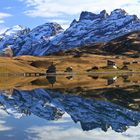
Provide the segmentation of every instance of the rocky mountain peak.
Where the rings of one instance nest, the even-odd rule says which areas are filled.
[[[129,14],[123,9],[114,9],[116,10],[112,11],[110,15],[111,17],[120,18]]]
[[[3,35],[8,36],[16,35],[19,34],[26,33],[30,31],[30,29],[21,25],[17,25],[13,26],[13,27],[6,30],[3,34]]]
[[[80,16],[79,20],[94,20],[97,16],[97,15],[91,12],[85,11],[83,11]]]
[[[50,36],[52,36],[62,31],[63,31],[63,29],[59,24],[54,22],[49,22],[51,23],[46,23],[42,25],[38,26],[31,31],[33,32],[38,30],[42,31],[42,30],[50,33]]]
[[[77,23],[78,22],[75,18],[70,25],[70,27]]]
[[[37,39],[41,39],[43,37],[47,38],[53,36],[57,35],[59,33],[64,31],[62,27],[57,23],[52,22],[50,23],[46,23],[42,25],[38,26],[32,30],[31,31],[29,34],[30,37]]]
[[[107,14],[106,10],[101,11],[99,14],[97,14],[91,12],[83,11],[80,16],[79,21],[82,20],[94,20],[98,18],[104,19],[104,18],[108,17],[108,12]]]
[[[100,15],[101,19],[102,17],[103,19],[108,17],[108,12],[107,14],[106,10],[102,10],[104,11],[101,11],[99,15]]]

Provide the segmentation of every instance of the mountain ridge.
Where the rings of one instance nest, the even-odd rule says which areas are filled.
[[[76,48],[83,46],[90,46],[95,43],[106,43],[111,41],[119,37],[135,31],[140,30],[140,19],[135,15],[130,15],[122,9],[116,9],[109,14],[104,10],[102,11],[98,14],[93,14],[95,13],[85,11],[81,13],[81,14],[78,21],[77,20],[73,20],[73,21],[70,25],[70,27],[65,30],[63,30],[61,26],[59,24],[55,23],[46,23],[40,26],[38,26],[32,30],[25,33],[25,35],[22,34],[11,42],[11,38],[10,40],[10,44],[7,39],[5,44],[2,43],[6,40],[2,38],[0,42],[0,49],[2,50],[8,47],[10,47],[13,52],[13,56],[30,55],[38,56],[42,56],[71,49]]]

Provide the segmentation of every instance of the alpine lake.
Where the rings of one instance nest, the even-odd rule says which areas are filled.
[[[140,138],[140,123],[139,125],[140,117],[140,74],[116,75],[106,75],[102,74],[92,75],[75,75],[72,74],[68,75],[54,75],[38,77],[20,77],[4,76],[0,78],[0,140],[70,140],[103,140],[139,140]]]

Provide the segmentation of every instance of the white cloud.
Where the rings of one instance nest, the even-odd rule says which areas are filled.
[[[4,19],[5,18],[12,16],[12,15],[8,13],[4,13],[0,12],[0,24],[5,22]],[[1,29],[0,28],[0,30],[1,30]]]
[[[5,123],[7,122],[3,121],[0,121],[0,132],[3,131],[11,130],[12,128],[13,127],[6,126]]]
[[[6,22],[4,20],[0,20],[0,24]]]
[[[12,15],[8,13],[4,13],[0,12],[0,19],[2,19],[12,16]]]
[[[59,126],[58,122],[55,126],[55,124],[43,126],[35,126],[28,129],[27,132],[28,132],[30,136],[30,134],[34,134],[34,137],[29,137],[29,140],[46,140],[47,137],[47,140],[79,140],[77,139],[84,140],[104,140],[102,139],[107,140],[136,140],[140,139],[140,133],[139,135],[140,126],[136,127],[133,127],[129,128],[129,130],[123,133],[119,133],[114,131],[110,129],[106,132],[103,131],[99,129],[95,129],[90,131],[82,131],[82,129],[74,126],[77,124],[73,125],[67,123],[63,125],[61,123]],[[65,126],[67,127],[65,128],[64,126]]]
[[[46,17],[51,17],[60,16],[64,14],[68,14],[72,15],[74,14],[78,14],[82,11],[86,11],[85,10],[97,13],[98,12],[104,9],[105,9],[109,12],[117,8],[122,8],[127,9],[128,12],[137,14],[137,12],[140,16],[139,7],[140,9],[140,2],[139,4],[138,0],[75,0],[77,1],[73,0],[68,1],[64,0],[19,0],[26,2],[27,6],[30,7],[30,10],[25,11],[25,14],[29,15],[27,16],[37,17],[35,16]]]
[[[140,3],[137,1],[139,0],[19,0],[26,3],[28,10],[27,9],[24,13],[28,16],[33,17],[53,18],[54,18],[59,21],[59,20],[63,20],[64,21],[63,23],[61,22],[65,29],[67,27],[72,20],[74,18],[78,18],[80,13],[83,11],[90,11],[96,13],[98,13],[103,10],[106,9],[109,13],[113,10],[118,8],[122,8],[126,10],[127,12],[131,14],[135,14],[139,16],[140,18]],[[66,23],[64,20],[68,20],[70,21]]]
[[[31,140],[69,140],[79,140],[77,139],[84,140],[103,140],[101,139],[108,140],[133,140],[140,139],[140,125],[139,125],[136,127],[130,127],[126,132],[120,133],[114,131],[110,128],[107,132],[105,132],[100,129],[96,129],[89,131],[83,131],[81,127],[80,129],[80,125],[78,122],[77,124],[73,122],[70,116],[66,113],[67,114],[64,114],[62,118],[57,121],[58,122],[52,121],[48,122],[42,126],[35,126],[35,125],[31,127],[26,130],[29,135],[28,139]],[[29,137],[32,136],[33,133],[34,137]]]
[[[4,7],[3,9],[8,10],[12,9],[14,7],[9,6],[8,7]]]
[[[4,13],[0,12],[0,34],[1,34],[8,28],[3,25],[5,23],[4,19],[12,16],[12,15],[8,13]]]
[[[7,116],[7,114],[4,110],[0,109],[0,134],[2,130],[3,131],[11,130],[14,129],[10,126],[7,126],[6,123],[6,121],[4,120]]]

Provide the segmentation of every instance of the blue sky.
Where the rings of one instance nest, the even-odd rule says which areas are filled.
[[[121,8],[126,10],[129,13],[138,15],[139,18],[140,16],[140,0],[0,0],[0,32],[4,31],[5,29],[13,26],[18,24],[33,28],[38,25],[40,25],[46,22],[57,22],[60,24],[65,28],[69,25],[74,18],[78,19],[79,15],[80,15],[81,11],[90,11],[95,13],[99,13],[102,10],[106,9],[109,13],[113,10],[117,8]]]

